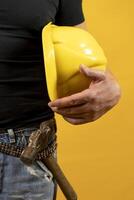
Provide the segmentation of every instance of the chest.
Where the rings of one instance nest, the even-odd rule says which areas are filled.
[[[55,21],[55,17],[58,9],[59,4],[59,0],[0,0],[0,25],[5,25],[19,27],[27,29],[31,29],[33,30],[40,31],[44,25],[51,21],[53,22]]]

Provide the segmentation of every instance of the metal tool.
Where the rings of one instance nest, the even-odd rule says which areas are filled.
[[[40,126],[40,129],[37,130],[32,132],[30,138],[29,136],[29,141],[28,145],[23,151],[20,157],[20,158],[24,163],[28,165],[32,164],[35,160],[38,154],[46,148],[48,144],[48,140],[49,136],[51,133],[51,129],[47,124],[42,122]],[[62,170],[52,155],[42,159],[42,161],[51,172],[56,180],[58,184],[61,189],[67,200],[77,200],[77,196],[73,188],[65,176]]]

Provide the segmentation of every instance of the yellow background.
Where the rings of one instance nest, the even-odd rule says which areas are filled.
[[[133,24],[134,14],[134,0],[85,0],[83,6],[89,32],[93,35],[103,48],[108,58],[110,68],[119,81],[122,88],[122,98],[118,106],[117,106],[103,117],[95,122],[86,125],[78,126],[73,126],[66,122],[61,117],[57,116],[58,128],[58,146],[59,162],[64,170],[65,173],[78,193],[79,200],[134,200],[134,94],[134,70],[133,66],[134,50],[134,28]],[[60,190],[58,192],[58,200],[65,200]]]

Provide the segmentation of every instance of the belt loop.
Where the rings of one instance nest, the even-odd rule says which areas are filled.
[[[15,143],[15,135],[13,129],[7,129],[8,135],[9,135],[9,139],[10,143]]]

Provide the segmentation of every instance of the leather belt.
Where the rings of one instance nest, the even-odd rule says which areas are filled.
[[[10,129],[0,128],[0,134],[8,134],[10,143],[0,142],[0,152],[5,153],[5,154],[17,157],[20,157],[21,155],[21,154],[25,148],[25,146],[17,146],[15,143],[15,137],[18,136],[24,132],[24,131],[29,128],[22,128]],[[38,153],[36,160],[41,160],[46,157],[53,154],[56,150],[57,146],[57,137],[55,133],[56,133],[56,124],[55,119],[51,119],[41,123],[44,123],[44,127],[46,124],[48,128],[49,126],[50,132],[50,134],[48,139],[48,143],[46,147],[44,148],[42,152]],[[39,128],[41,126],[39,125],[32,127],[28,127],[31,129],[35,130]]]

